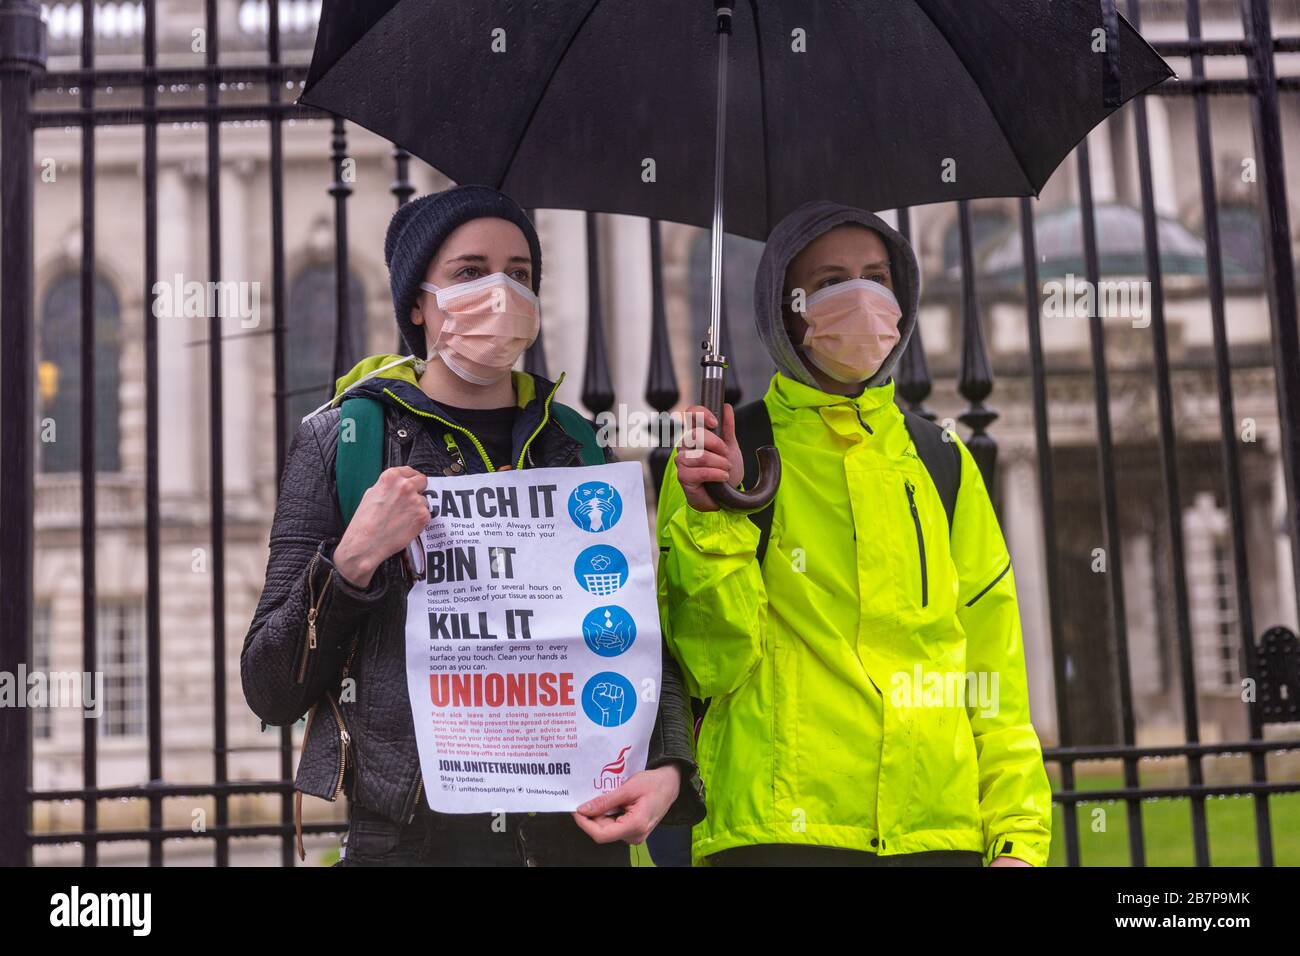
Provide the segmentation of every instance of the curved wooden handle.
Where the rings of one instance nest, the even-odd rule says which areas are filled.
[[[781,475],[781,465],[779,453],[774,446],[764,446],[756,450],[756,457],[759,467],[759,477],[753,488],[742,491],[722,482],[706,483],[704,488],[714,502],[724,509],[736,511],[749,511],[761,509],[771,502],[779,486]],[[708,408],[718,423],[713,432],[720,435],[722,430],[725,383],[721,374],[709,378],[708,367],[701,382],[701,404]]]
[[[721,482],[709,483],[703,486],[715,503],[728,510],[745,511],[763,508],[771,502],[779,486],[781,475],[781,463],[779,453],[774,446],[763,446],[756,451],[756,457],[759,467],[759,479],[753,488],[742,491]]]

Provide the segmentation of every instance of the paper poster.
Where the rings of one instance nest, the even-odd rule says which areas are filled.
[[[615,789],[645,766],[649,739],[656,719],[661,665],[659,618],[640,464],[629,462],[577,468],[536,469],[428,479],[431,520],[421,537],[426,577],[411,589],[407,603],[406,650],[408,685],[426,794],[431,809],[444,813],[569,811],[601,792]]]

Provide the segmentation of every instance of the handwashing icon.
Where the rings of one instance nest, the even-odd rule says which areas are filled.
[[[600,656],[609,657],[618,656],[631,647],[636,635],[635,624],[630,614],[621,607],[611,605],[597,608],[587,614],[583,622],[583,635],[589,649]]]

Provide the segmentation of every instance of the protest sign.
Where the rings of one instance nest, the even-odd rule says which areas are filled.
[[[420,537],[426,572],[407,595],[406,676],[429,807],[441,813],[569,811],[601,792],[615,789],[644,766],[657,710],[661,663],[659,619],[640,465],[634,462],[575,468],[536,469],[428,479],[431,520]]]

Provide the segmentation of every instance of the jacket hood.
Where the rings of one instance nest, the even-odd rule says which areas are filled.
[[[920,267],[910,243],[884,220],[869,211],[825,200],[804,203],[781,220],[769,236],[762,254],[755,281],[754,307],[757,330],[778,370],[786,376],[814,388],[819,386],[786,331],[782,315],[782,301],[786,271],[793,258],[817,237],[837,226],[846,223],[859,223],[881,234],[888,250],[894,288],[902,311],[899,340],[876,372],[864,384],[868,389],[888,382],[915,328],[920,295]]]
[[[383,354],[368,357],[360,361],[349,371],[337,379],[335,393],[330,405],[337,405],[346,393],[368,381],[379,379],[385,384],[393,382],[404,382],[418,386],[418,381],[424,370],[424,362],[413,355],[401,356],[394,354]]]

